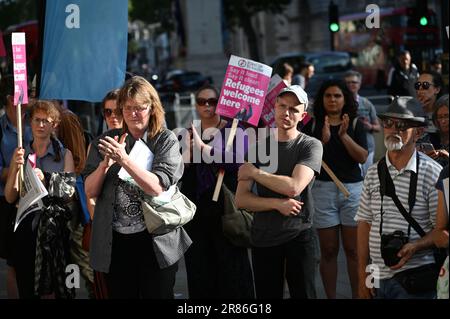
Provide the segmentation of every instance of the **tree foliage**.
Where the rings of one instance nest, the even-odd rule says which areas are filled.
[[[260,12],[265,12],[274,14],[281,13],[290,4],[291,0],[279,0],[275,1],[271,0],[225,0],[223,1],[227,27],[231,30],[233,30],[237,27],[242,27],[247,37],[250,51],[250,58],[259,61],[259,48],[258,37],[250,19]]]
[[[164,32],[172,29],[171,9],[171,0],[129,0],[129,20],[140,20],[146,23],[150,24],[157,23],[161,22],[161,28]]]

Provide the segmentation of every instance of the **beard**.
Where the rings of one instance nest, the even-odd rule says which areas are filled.
[[[390,134],[392,135],[387,135],[384,140],[384,143],[388,151],[399,151],[403,148],[404,144],[400,135],[394,134]]]

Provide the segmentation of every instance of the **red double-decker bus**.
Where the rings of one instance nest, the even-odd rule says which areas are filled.
[[[437,25],[436,14],[431,10],[427,10],[428,24],[424,26],[419,26],[414,17],[414,8],[380,8],[380,28],[370,28],[366,27],[366,17],[370,14],[366,12],[340,16],[340,30],[334,39],[336,50],[350,52],[352,56],[352,62],[356,69],[363,74],[363,85],[370,86],[383,86],[386,82],[387,75],[398,50],[405,49],[411,52],[413,62],[421,69],[426,68],[426,62],[432,59],[440,48],[440,32]]]

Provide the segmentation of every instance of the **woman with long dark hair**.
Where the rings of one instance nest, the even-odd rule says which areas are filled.
[[[336,298],[337,266],[337,260],[340,244],[340,233],[343,239],[343,245],[347,260],[347,267],[351,283],[353,298],[357,295],[357,282],[356,223],[354,218],[357,211],[363,180],[359,164],[365,163],[368,155],[366,137],[363,125],[357,118],[357,104],[344,82],[337,80],[330,80],[323,83],[316,96],[314,104],[314,119],[303,130],[323,142],[323,160],[345,186],[351,195],[346,199],[324,169],[316,179],[313,189],[315,212],[313,224],[318,230],[321,252],[320,270],[327,298]]]

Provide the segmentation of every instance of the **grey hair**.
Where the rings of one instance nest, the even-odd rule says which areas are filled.
[[[351,77],[356,76],[361,82],[362,76],[363,75],[359,72],[354,70],[351,70],[347,71],[344,75],[344,79],[348,77]]]
[[[435,125],[436,125],[437,121],[437,113],[440,108],[445,107],[449,108],[449,94],[446,94],[442,96],[435,102],[434,106],[434,110],[432,116],[432,120]]]

